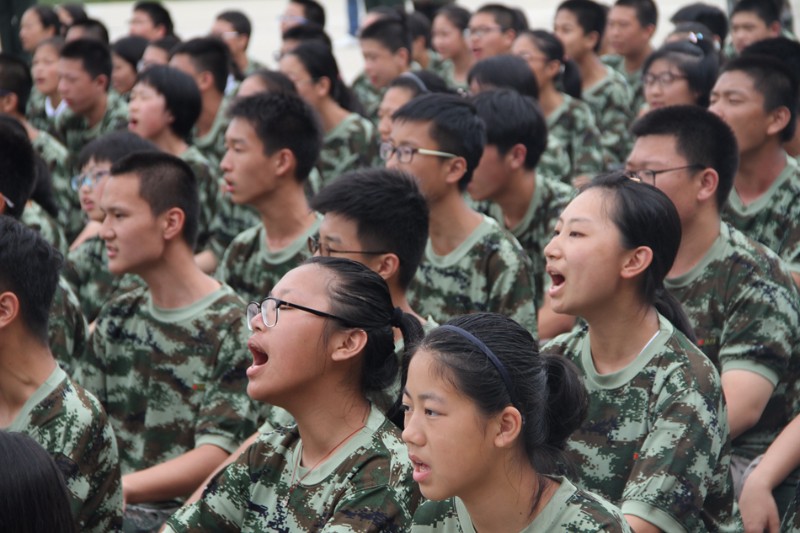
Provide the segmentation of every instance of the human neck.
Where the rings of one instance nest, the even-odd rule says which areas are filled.
[[[582,83],[582,89],[587,90],[606,77],[607,73],[607,68],[596,54],[592,53],[588,53],[577,62],[580,71]]]
[[[101,121],[107,110],[108,104],[108,93],[103,93],[95,104],[84,116],[90,129],[96,126]]]
[[[545,117],[549,117],[564,101],[564,97],[562,93],[556,89],[556,88],[551,81],[540,88],[539,102],[543,113]]]
[[[57,89],[50,93],[45,95],[46,99],[48,97],[53,108],[57,108],[60,104],[62,100],[61,95]]]
[[[481,215],[468,207],[457,190],[453,190],[443,196],[435,205],[430,207],[429,235],[433,251],[438,255],[447,255],[457,248],[479,226],[483,219]]]
[[[206,135],[211,131],[223,100],[223,95],[215,90],[208,90],[203,95],[201,113],[196,123],[197,136],[202,137]]]
[[[220,288],[221,284],[201,271],[196,264],[191,249],[184,243],[171,241],[166,244],[164,255],[154,264],[136,273],[142,277],[148,286],[153,304],[157,307],[164,309],[176,309],[188,306],[210,294]]]
[[[512,171],[513,175],[508,186],[502,193],[492,200],[500,206],[503,213],[503,222],[506,228],[513,229],[520,223],[527,213],[534,196],[536,185],[536,177],[535,170],[527,170],[522,168],[517,171]]]
[[[321,102],[318,108],[319,113],[324,132],[328,133],[340,124],[350,113],[350,112],[341,107],[336,101],[329,97]]]
[[[233,59],[237,66],[239,70],[243,75],[246,70],[249,62],[245,51],[242,51],[234,55]]]
[[[258,211],[267,234],[267,243],[271,251],[278,251],[289,245],[299,236],[308,230],[315,222],[316,216],[309,206],[301,184],[292,176],[286,176],[281,178],[284,182],[279,190],[274,192],[264,199],[253,205]]]
[[[622,370],[635,360],[647,344],[659,330],[659,320],[655,307],[641,302],[634,297],[626,297],[623,293],[622,298],[617,296],[616,301],[605,305],[590,317],[585,317],[588,323],[592,358],[598,374],[609,374]]]
[[[653,51],[653,47],[649,44],[645,47],[635,51],[628,55],[624,56],[624,67],[627,73],[633,73],[641,70],[646,59]]]
[[[720,235],[720,215],[716,206],[706,205],[693,220],[683,226],[681,241],[674,263],[668,274],[668,278],[675,278],[688,272],[698,264],[706,255]]]
[[[470,50],[466,49],[451,59],[454,67],[453,74],[454,81],[459,82],[466,82],[469,71],[474,64],[474,58]]]
[[[767,191],[784,169],[787,163],[786,154],[777,142],[770,142],[757,149],[740,154],[740,164],[734,180],[734,186],[743,203],[747,204],[757,199]]]
[[[2,351],[0,351],[0,429],[10,426],[26,402],[54,371],[57,365],[48,347],[41,343],[31,338],[27,332],[19,331],[13,336],[11,331],[7,331],[2,340]]]
[[[154,144],[155,144],[165,152],[178,157],[182,155],[188,148],[188,144],[184,140],[177,136],[170,130],[167,128],[160,133],[156,138],[151,139]]]

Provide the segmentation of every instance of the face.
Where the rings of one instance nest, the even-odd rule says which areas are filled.
[[[59,72],[60,80],[58,86],[58,90],[73,112],[78,115],[84,115],[93,109],[100,97],[105,91],[105,76],[101,75],[94,79],[90,75],[84,68],[81,59],[75,59],[61,58],[59,62]]]
[[[127,94],[132,88],[136,80],[137,73],[133,66],[117,54],[113,53],[112,58],[113,69],[112,70],[112,87],[120,94]]]
[[[764,97],[755,87],[752,79],[742,71],[729,71],[720,75],[711,93],[709,110],[722,118],[733,129],[741,155],[763,145],[767,140],[768,130],[772,113],[767,113],[764,108]]]
[[[129,120],[128,129],[145,139],[155,140],[169,130],[169,125],[173,119],[171,113],[167,110],[164,96],[151,86],[140,82],[135,85],[131,92],[129,106]]]
[[[548,61],[547,57],[534,43],[528,36],[523,35],[515,39],[512,49],[513,54],[525,60],[534,74],[540,88],[552,82],[560,66],[559,61]],[[555,68],[550,67],[555,63]]]
[[[576,16],[572,12],[565,9],[562,9],[557,11],[554,23],[554,33],[564,46],[566,58],[578,61],[588,54],[593,53],[593,47],[597,37],[595,33],[585,34],[583,29],[579,24]]]
[[[92,157],[81,170],[81,174],[86,176],[91,175],[98,178],[94,185],[82,184],[78,192],[81,208],[88,216],[90,220],[103,222],[104,214],[100,207],[100,203],[105,185],[108,179],[106,173],[111,170],[111,161],[105,161],[97,162]]]
[[[474,58],[477,60],[502,54],[509,53],[514,37],[513,31],[509,30],[504,31],[491,14],[485,13],[476,13],[471,17],[469,25],[469,42]]]
[[[132,17],[129,22],[129,34],[132,36],[140,36],[152,41],[164,37],[164,29],[161,27],[156,28],[151,18],[145,11],[133,11]]]
[[[493,200],[503,192],[509,181],[509,161],[510,153],[505,156],[501,155],[498,150],[496,145],[486,144],[479,164],[474,171],[472,179],[467,188],[470,195],[475,201]]]
[[[26,52],[32,52],[38,43],[47,38],[51,37],[56,33],[54,28],[45,29],[37,13],[33,9],[29,9],[23,13],[20,23],[19,37],[23,48]]]
[[[450,381],[442,378],[436,365],[435,354],[421,348],[416,352],[409,365],[407,381],[403,393],[403,405],[405,412],[405,422],[402,437],[407,446],[414,469],[413,476],[424,496],[431,500],[443,500],[456,495],[463,498],[485,484],[492,450],[491,434],[488,430],[488,421],[478,410],[474,402],[454,387]]]
[[[328,255],[350,259],[359,262],[377,272],[380,261],[380,256],[371,254],[347,253],[338,253],[333,250],[358,251],[371,251],[363,245],[358,237],[358,224],[354,220],[332,212],[327,212],[324,217],[319,229],[319,240],[321,247],[332,250]]]
[[[628,6],[615,6],[611,8],[608,16],[606,33],[608,42],[613,52],[624,56],[641,51],[648,46],[652,31],[651,27],[643,27],[640,23],[637,17],[635,8]]]
[[[379,119],[378,128],[382,142],[388,141],[391,135],[392,129],[392,116],[395,111],[410,101],[413,97],[411,93],[408,89],[399,87],[392,87],[387,90],[384,95],[378,109],[378,115]]]
[[[36,88],[43,94],[47,95],[51,95],[58,91],[59,77],[59,53],[51,46],[45,45],[37,48],[34,54],[32,64],[32,74]]]
[[[239,86],[237,96],[242,98],[269,91],[266,85],[260,77],[255,75],[251,75],[243,80]]]
[[[755,13],[743,11],[735,14],[731,19],[731,36],[734,47],[737,53],[741,53],[744,48],[758,41],[777,36],[779,32],[769,26],[759,17]]]
[[[416,177],[421,190],[430,206],[444,196],[449,188],[445,181],[447,176],[451,161],[441,157],[416,153],[410,163],[400,163],[395,153],[386,163],[387,168],[395,168],[409,172]],[[408,146],[433,150],[440,150],[438,144],[429,135],[430,122],[415,122],[394,120],[392,126],[391,135],[389,141],[395,146]]]
[[[223,41],[228,47],[231,53],[235,56],[239,55],[245,52],[247,44],[247,37],[238,33],[230,22],[218,19],[216,19],[211,28],[211,36],[216,37]]]
[[[377,41],[372,39],[361,39],[360,43],[364,62],[364,70],[371,84],[376,88],[381,89],[385,87],[395,78],[407,70],[406,54],[403,48],[394,53]]]
[[[304,99],[307,103],[313,107],[317,105],[321,99],[317,92],[317,83],[313,80],[303,64],[296,56],[289,54],[283,56],[279,63],[279,69],[284,74],[292,81],[296,88],[299,96]]]
[[[225,133],[226,152],[220,164],[225,182],[223,192],[230,194],[231,201],[237,204],[251,204],[262,198],[273,190],[275,186],[274,173],[273,169],[278,152],[270,156],[265,155],[263,145],[252,125],[246,120],[236,116],[231,121]]]
[[[434,18],[432,26],[432,40],[433,48],[445,59],[451,59],[469,49],[461,31],[444,15],[439,15]]]
[[[141,60],[141,69],[145,70],[150,67],[156,65],[169,65],[169,53],[160,47],[150,45],[146,47]]]
[[[697,105],[697,94],[692,91],[684,74],[673,64],[665,59],[657,59],[651,63],[643,81],[643,88],[645,97],[650,109],[676,105]],[[646,78],[651,75],[654,81],[648,82]],[[673,81],[667,81],[671,75]]]
[[[280,25],[281,35],[291,28],[297,26],[306,22],[303,5],[291,1],[287,6],[283,14],[280,18]]]

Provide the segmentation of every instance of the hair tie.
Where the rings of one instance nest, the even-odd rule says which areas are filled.
[[[390,326],[400,328],[402,324],[402,320],[405,313],[399,307],[395,307],[392,314],[390,321]]]

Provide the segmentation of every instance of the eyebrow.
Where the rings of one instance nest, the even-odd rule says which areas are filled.
[[[430,400],[441,404],[445,404],[447,403],[443,397],[434,393],[430,392],[420,393],[416,398],[419,400]],[[408,391],[407,387],[403,387],[403,395],[407,396],[412,399],[415,397]]]
[[[592,221],[590,218],[586,217],[573,217],[567,220],[564,220],[561,216],[557,219],[563,223],[588,222]]]

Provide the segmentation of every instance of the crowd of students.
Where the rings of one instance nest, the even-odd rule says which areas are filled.
[[[800,134],[796,127],[800,88],[800,45],[783,25],[780,1],[740,0],[726,13],[710,4],[687,4],[671,17],[675,27],[661,46],[651,43],[659,15],[653,0],[563,0],[553,21],[529,21],[519,7],[489,3],[472,12],[452,2],[421,2],[417,12],[379,5],[367,13],[358,34],[365,67],[349,88],[342,80],[321,4],[313,0],[289,0],[279,25],[283,38],[272,71],[247,56],[252,23],[239,10],[221,12],[206,36],[179,40],[166,7],[150,0],[134,4],[129,35],[110,44],[105,26],[74,5],[30,7],[21,18],[20,40],[31,60],[0,52],[0,462],[10,473],[0,485],[0,530],[95,531],[728,531],[800,531]]]

